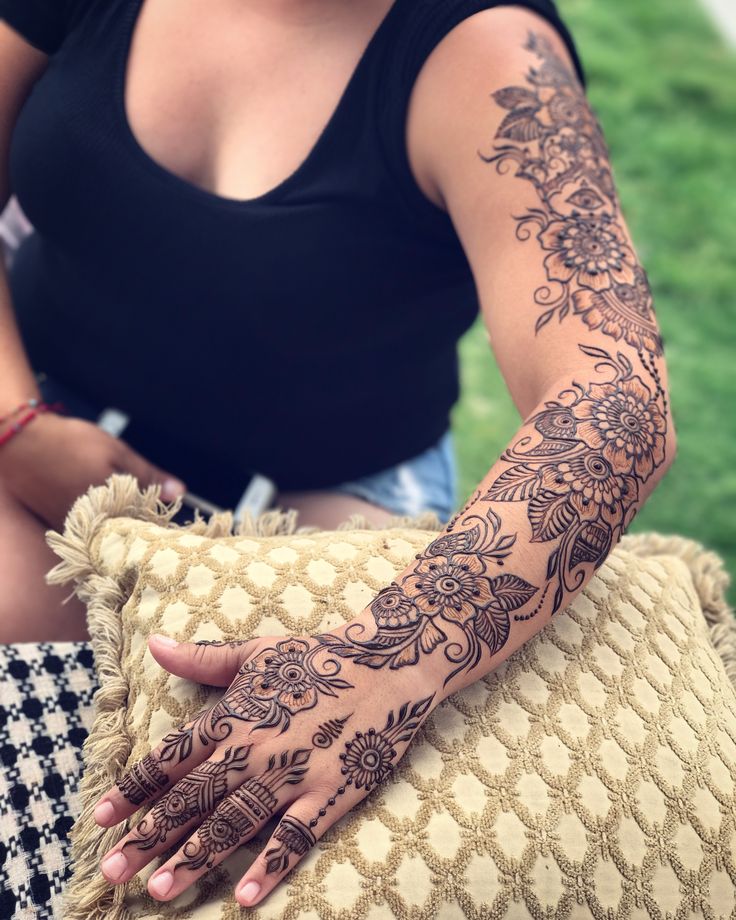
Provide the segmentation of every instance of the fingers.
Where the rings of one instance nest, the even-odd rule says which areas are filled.
[[[153,635],[149,639],[149,649],[154,657],[167,671],[180,677],[211,686],[226,687],[230,685],[237,675],[239,668],[248,656],[249,641],[220,643],[179,643],[167,636]]]
[[[104,827],[110,827],[133,814],[139,807],[152,801],[204,760],[212,749],[213,741],[211,726],[212,711],[208,709],[193,720],[170,732],[155,749],[132,766],[100,800],[95,807],[94,816],[97,824]]]
[[[242,780],[242,774],[247,769],[250,746],[244,745],[226,749],[200,764],[163,796],[129,834],[102,858],[101,869],[107,880],[116,884],[127,881],[150,861],[211,815],[218,805]]]
[[[259,903],[276,887],[308,853],[329,828],[365,795],[356,796],[354,792],[348,795],[329,799],[322,803],[306,797],[295,803],[282,817],[268,842],[241,880],[236,889],[236,898],[242,906],[249,907]]]
[[[289,801],[285,790],[301,783],[307,773],[311,750],[298,749],[269,759],[267,768],[257,775],[247,778],[227,797],[179,850],[150,877],[148,887],[150,894],[162,900],[169,900],[177,896],[201,876],[221,862],[234,851],[247,842]]]
[[[186,486],[181,480],[151,463],[144,458],[124,442],[119,441],[117,465],[124,472],[132,473],[144,486],[156,483],[161,483],[161,496],[164,501],[171,502],[186,491]]]

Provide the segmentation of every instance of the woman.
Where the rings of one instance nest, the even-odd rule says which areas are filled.
[[[229,688],[216,708],[169,736],[98,801],[97,821],[112,827],[146,802],[156,803],[148,817],[106,855],[101,870],[112,885],[126,881],[178,840],[182,847],[147,883],[155,898],[172,899],[254,834],[274,811],[287,809],[272,837],[236,889],[240,904],[256,904],[278,884],[331,824],[386,776],[424,718],[441,699],[493,669],[566,605],[592,575],[673,460],[675,444],[661,344],[646,278],[619,207],[603,137],[584,96],[583,75],[571,38],[548,0],[503,5],[481,0],[218,0],[204,8],[195,0],[0,0],[7,26],[0,32],[4,195],[10,180],[37,231],[14,263],[11,290],[23,338],[3,297],[2,394],[8,408],[36,393],[32,367],[44,369],[79,393],[122,407],[142,423],[141,457],[82,422],[44,411],[1,448],[4,547],[23,540],[27,549],[6,605],[21,604],[32,583],[40,592],[23,609],[29,619],[40,602],[44,522],[57,522],[73,496],[114,469],[129,469],[145,480],[184,477],[185,458],[202,452],[212,469],[265,471],[308,522],[326,523],[364,504],[336,505],[338,486],[371,502],[373,475],[408,464],[441,441],[457,394],[456,342],[481,308],[498,363],[525,422],[465,505],[439,537],[349,626],[318,637],[247,640],[202,649],[154,636],[150,650],[171,673]],[[288,747],[297,770],[266,817],[250,807],[243,780],[274,790],[268,760]],[[341,724],[351,723],[330,750],[314,750],[310,739],[326,719]],[[225,797],[206,806],[187,792],[216,773]]]

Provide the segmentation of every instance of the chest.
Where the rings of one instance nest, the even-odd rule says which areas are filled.
[[[330,119],[364,51],[390,7],[393,0],[362,0],[357,5],[329,0],[319,3],[244,3],[239,0],[212,0],[205,5],[201,0],[142,0],[135,20],[125,66],[125,112],[132,133],[143,150],[162,167],[197,186],[224,197],[242,199],[257,197],[278,185],[304,161]]]

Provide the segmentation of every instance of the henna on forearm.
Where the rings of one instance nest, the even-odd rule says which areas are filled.
[[[496,131],[494,152],[479,159],[533,186],[539,204],[515,218],[517,239],[526,244],[535,234],[547,279],[531,296],[543,311],[534,324],[536,335],[553,319],[577,315],[587,328],[621,343],[630,354],[580,342],[582,383],[573,379],[533,412],[481,485],[436,540],[375,599],[365,617],[347,627],[343,634],[319,637],[336,653],[367,667],[396,669],[411,666],[441,647],[445,687],[455,676],[468,673],[509,645],[512,622],[556,613],[586,582],[627,527],[651,487],[645,483],[671,459],[667,396],[658,366],[663,352],[646,275],[625,235],[603,135],[576,78],[545,37],[530,33],[525,47],[541,61],[528,69],[525,86],[508,86],[491,94],[496,105],[507,111]],[[525,522],[512,508],[524,504]]]

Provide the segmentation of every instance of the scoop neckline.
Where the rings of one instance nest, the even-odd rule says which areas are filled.
[[[178,175],[159,162],[145,150],[135,134],[128,119],[126,104],[126,90],[129,59],[136,27],[146,0],[131,0],[127,21],[123,30],[119,62],[116,72],[117,111],[125,140],[132,152],[143,165],[160,179],[194,198],[224,207],[245,209],[267,203],[284,193],[302,178],[335,131],[338,121],[367,65],[368,59],[396,13],[403,0],[394,0],[371,35],[348,79],[331,114],[304,158],[290,174],[260,195],[244,199],[225,196],[208,190]]]

